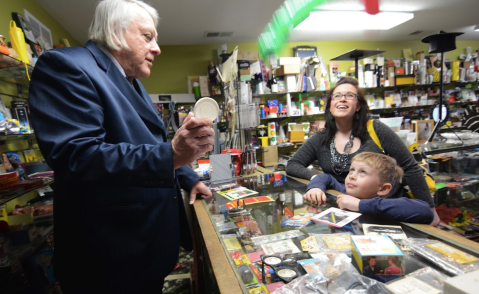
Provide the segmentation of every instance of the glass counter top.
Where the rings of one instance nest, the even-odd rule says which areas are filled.
[[[435,141],[425,144],[419,144],[422,148],[426,155],[440,154],[441,153],[457,151],[468,150],[479,148],[479,144],[475,143],[467,143],[469,142],[462,143],[458,142],[454,143],[440,142],[433,142]]]
[[[327,202],[320,206],[311,205],[302,201],[307,187],[306,183],[280,173],[274,173],[240,178],[221,184],[209,184],[213,192],[213,197],[202,200],[227,258],[237,277],[242,290],[247,293],[252,284],[244,283],[239,269],[238,258],[242,256],[256,256],[256,261],[251,261],[261,273],[259,256],[264,253],[263,247],[257,244],[255,237],[281,233],[298,234],[289,240],[301,251],[301,241],[307,238],[311,234],[324,234],[347,233],[354,235],[363,235],[363,224],[395,225],[401,227],[408,238],[419,238],[436,239],[472,255],[479,257],[479,249],[464,245],[440,234],[432,234],[427,226],[402,223],[391,220],[381,219],[372,216],[362,215],[350,223],[340,228],[317,222],[313,222],[298,230],[281,227],[282,223],[293,216],[303,213],[310,213],[317,214],[331,207],[336,207],[336,197],[333,193],[327,192]],[[258,193],[248,198],[260,196],[267,196],[271,198],[269,202],[255,203],[241,207],[242,203],[237,200],[229,200],[215,191],[233,185],[239,185]],[[429,261],[413,254],[406,254],[405,267],[405,275],[424,267],[429,266],[447,275],[448,273]],[[260,285],[262,274],[257,274],[257,281]],[[228,209],[227,205],[232,206],[240,206],[240,208]],[[277,282],[266,278],[266,286],[271,282]],[[357,269],[357,265],[353,257],[352,262]]]

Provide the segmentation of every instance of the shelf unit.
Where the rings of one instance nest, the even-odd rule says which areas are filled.
[[[52,184],[54,182],[52,181],[49,182],[31,189],[21,190],[16,190],[18,191],[13,190],[9,192],[0,193],[0,205],[4,204],[8,202],[26,194],[30,192],[38,190],[38,189],[46,187]]]
[[[301,95],[302,96],[306,95],[312,97],[317,97],[326,96],[327,91],[312,91],[310,92],[301,92],[279,93],[252,95],[258,98],[258,97],[264,101],[274,99],[282,100],[285,95],[289,94],[293,97]],[[402,85],[390,87],[364,88],[362,89],[368,93],[373,93],[389,91],[395,91],[411,89],[417,89],[439,87],[439,83],[432,83],[434,84],[414,85]],[[390,113],[396,111],[405,111],[424,108],[431,108],[433,105],[416,105],[412,106],[389,107],[385,108],[376,108],[370,109],[372,113]],[[453,82],[445,84],[446,90],[453,90],[458,88],[472,90],[479,90],[479,81],[474,82]],[[324,112],[316,114],[312,114],[297,116],[282,116],[271,118],[262,118],[262,121],[291,119],[304,117],[319,116],[324,115]],[[471,101],[456,101],[458,102],[449,103],[449,105],[455,107],[469,104]]]
[[[48,240],[53,233],[53,225],[37,227],[38,235],[30,244],[12,246],[8,254],[9,258],[8,262],[0,267],[0,292],[6,291],[11,289],[5,289],[6,285],[5,281],[7,281],[12,274],[15,274],[25,261],[42,247]],[[0,81],[9,84],[17,85],[18,96],[4,93],[0,93],[0,95],[12,97],[14,100],[19,99],[28,99],[28,90],[30,81],[28,80],[26,70],[31,77],[34,68],[28,64],[26,68],[24,63],[12,57],[0,53]],[[52,184],[53,180],[31,189],[6,190],[0,193],[0,205],[5,204],[17,198],[39,189],[44,188]],[[12,143],[20,141],[28,141],[29,148],[32,147],[35,134],[0,134],[0,145]],[[27,97],[22,96],[27,93]]]
[[[26,67],[24,63],[12,57],[0,53],[0,81],[17,85],[18,92],[20,97],[2,93],[0,95],[5,95],[13,97],[15,99],[20,98],[27,99],[22,97],[23,89],[28,89],[29,85],[29,81],[26,74],[26,69],[28,69],[29,75],[31,75],[34,68],[28,64]],[[28,141],[29,148],[31,147],[35,138],[35,134],[0,134],[0,145],[11,143],[18,141]],[[0,204],[4,204],[14,199],[22,196],[39,188],[50,185],[52,183],[50,183],[31,189],[18,191],[14,191],[0,194]]]
[[[26,70],[28,70],[29,77],[32,74],[34,67],[27,65],[26,68],[24,63],[10,56],[0,53],[0,81],[12,84],[16,84],[18,89],[19,97],[16,98],[23,98],[22,91],[28,93],[29,81],[27,77]],[[5,94],[9,96],[16,97],[16,96]]]

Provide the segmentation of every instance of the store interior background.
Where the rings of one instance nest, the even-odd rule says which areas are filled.
[[[275,11],[285,1],[279,0],[146,0],[158,10],[161,19],[158,31],[159,35],[158,40],[162,54],[155,59],[150,77],[141,81],[149,93],[186,93],[186,76],[206,75],[209,60],[217,61],[216,53],[221,44],[227,44],[227,51],[231,52],[237,45],[241,51],[257,51],[256,41]],[[440,29],[447,32],[465,32],[456,41],[457,49],[446,53],[447,58],[455,60],[470,46],[474,53],[479,47],[479,31],[474,31],[474,27],[479,24],[477,13],[479,9],[479,0],[380,0],[380,10],[389,11],[408,11],[414,13],[414,19],[387,31],[352,31],[338,32],[333,30],[334,23],[324,24],[332,30],[322,32],[306,33],[291,32],[290,42],[286,44],[280,56],[293,56],[293,48],[297,46],[316,46],[318,52],[328,64],[330,59],[353,49],[385,50],[385,59],[402,57],[402,49],[410,48],[414,54],[419,51],[428,52],[429,45],[419,41],[425,36],[438,33]],[[57,0],[12,0],[2,2],[0,13],[0,33],[8,38],[8,25],[12,12],[23,14],[25,8],[51,30],[54,45],[60,44],[62,38],[67,38],[72,46],[83,46],[87,40],[87,32],[97,1]],[[361,0],[331,0],[324,3],[321,8],[344,10],[364,7]],[[17,88],[0,82],[0,92],[17,95]],[[233,32],[231,37],[205,37],[205,32]],[[345,71],[354,63],[349,61],[341,61],[339,71]],[[354,19],[338,19],[338,22],[350,22],[354,27]],[[416,31],[424,31],[415,35],[409,35]]]

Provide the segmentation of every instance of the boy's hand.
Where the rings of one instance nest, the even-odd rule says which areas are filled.
[[[321,189],[317,188],[313,188],[309,190],[308,190],[304,196],[303,194],[303,199],[304,199],[309,202],[314,204],[318,204],[325,203],[326,201],[326,195]]]
[[[337,196],[337,203],[339,208],[342,209],[346,209],[352,211],[359,211],[359,205],[360,199],[356,198],[352,196],[342,194]]]

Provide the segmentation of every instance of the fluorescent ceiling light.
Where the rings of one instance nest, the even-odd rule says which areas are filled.
[[[295,27],[295,30],[308,30],[323,31],[346,30],[350,31],[355,30],[387,30],[399,25],[413,18],[415,14],[407,12],[381,12],[375,15],[371,15],[363,11],[313,11],[307,19]]]

